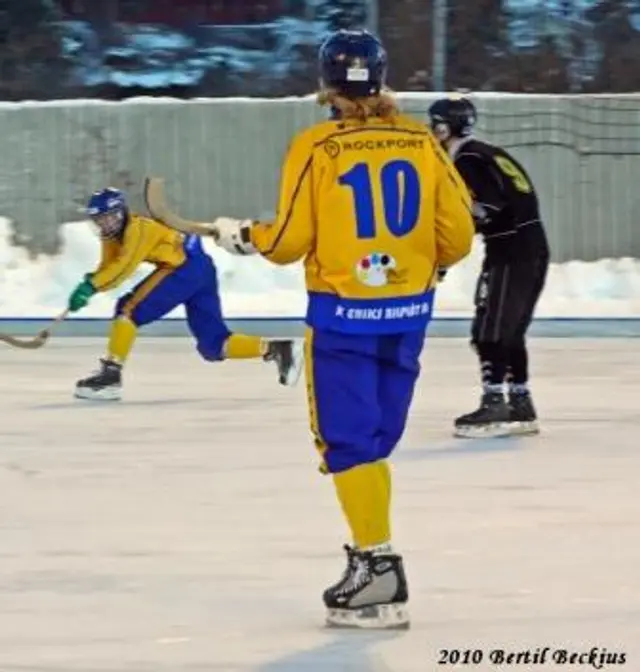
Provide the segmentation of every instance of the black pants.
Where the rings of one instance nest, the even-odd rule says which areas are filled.
[[[510,263],[485,265],[478,281],[475,300],[476,310],[472,326],[471,341],[481,359],[484,383],[497,385],[506,379],[515,384],[526,384],[528,377],[528,358],[525,343],[525,337],[532,320],[535,308],[545,283],[549,262],[547,256],[534,259],[514,261]]]

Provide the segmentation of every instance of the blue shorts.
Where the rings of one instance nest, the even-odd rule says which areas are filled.
[[[115,309],[116,316],[125,315],[137,326],[142,326],[159,320],[178,306],[184,305],[189,328],[197,342],[197,349],[204,359],[214,361],[223,359],[223,347],[230,334],[224,322],[222,314],[216,270],[212,260],[202,247],[199,240],[189,236],[185,241],[186,261],[177,268],[158,268],[133,288],[130,292],[119,299]]]
[[[306,372],[310,422],[316,445],[323,457],[323,470],[334,474],[362,464],[388,458],[404,433],[416,381],[420,371],[419,359],[425,340],[425,330],[385,335],[354,335],[309,329],[305,340]]]

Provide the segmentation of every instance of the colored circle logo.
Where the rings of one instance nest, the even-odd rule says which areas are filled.
[[[361,259],[356,266],[356,273],[359,281],[368,286],[373,287],[381,287],[387,285],[388,281],[388,273],[396,268],[396,263],[392,256],[385,253],[372,253]]]

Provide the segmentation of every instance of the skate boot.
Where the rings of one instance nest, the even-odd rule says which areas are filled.
[[[408,589],[401,556],[393,553],[378,553],[364,552],[345,546],[348,558],[347,568],[339,581],[324,592],[323,600],[327,609],[326,623],[327,627],[370,629],[408,629],[410,622],[407,608],[408,596]]]
[[[264,361],[274,361],[277,365],[279,377],[279,384],[287,386],[294,386],[298,381],[302,370],[304,359],[302,342],[293,340],[272,340],[268,342],[268,347],[267,351],[263,357]]]
[[[505,403],[504,396],[501,392],[485,392],[482,397],[480,407],[474,412],[456,418],[455,423],[454,436],[464,438],[486,438],[506,436],[511,433],[510,424],[511,419],[509,406]]]
[[[115,362],[101,358],[101,369],[90,376],[77,382],[74,395],[76,398],[85,399],[107,401],[116,401],[121,399],[121,391],[122,387],[121,374],[121,365]]]
[[[509,392],[510,424],[511,433],[515,435],[531,435],[538,434],[540,431],[536,411],[529,392]]]

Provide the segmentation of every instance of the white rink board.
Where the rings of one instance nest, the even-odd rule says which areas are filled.
[[[304,387],[289,390],[276,387],[271,366],[251,362],[208,365],[199,360],[187,339],[154,339],[138,342],[128,373],[125,403],[106,405],[76,402],[69,397],[75,379],[90,371],[104,344],[101,340],[60,339],[36,353],[0,348],[3,427],[0,432],[0,666],[1,672],[422,672],[440,669],[589,670],[590,666],[437,667],[439,648],[505,648],[517,651],[539,646],[589,648],[593,645],[626,652],[630,664],[603,668],[636,670],[640,646],[640,522],[638,496],[640,481],[640,379],[632,363],[638,359],[637,342],[630,340],[533,340],[532,366],[544,434],[537,438],[467,442],[450,439],[451,418],[476,403],[476,366],[465,339],[429,341],[408,432],[395,460],[395,545],[405,553],[410,581],[413,630],[400,634],[332,633],[322,629],[321,591],[342,572],[345,530],[329,479],[319,475],[307,430]]]

